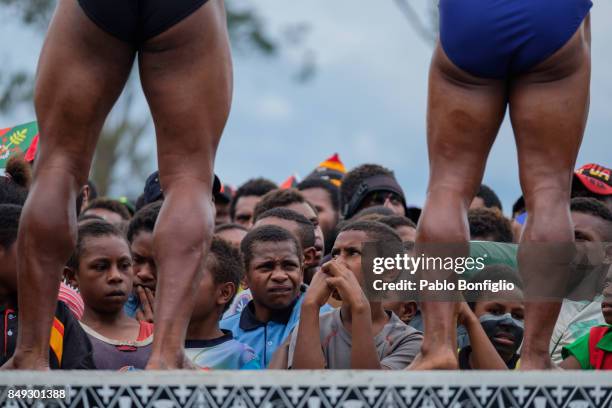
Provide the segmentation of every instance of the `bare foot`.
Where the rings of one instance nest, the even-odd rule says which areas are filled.
[[[5,364],[0,367],[0,370],[27,370],[46,371],[50,371],[49,363],[47,360],[35,357],[32,355],[29,356],[25,355],[21,355],[16,353],[8,360],[7,360]]]
[[[407,370],[455,370],[459,369],[458,360],[456,353],[453,349],[445,347],[441,347],[437,349],[433,348],[428,352],[422,349],[411,364],[407,368]]]
[[[519,369],[524,371],[531,370],[550,370],[555,368],[548,353],[547,352],[535,354],[528,354],[524,353],[521,353],[520,364]]]

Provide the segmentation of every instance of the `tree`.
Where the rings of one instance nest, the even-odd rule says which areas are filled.
[[[428,4],[427,12],[427,16],[424,18],[418,13],[410,2],[410,0],[394,0],[397,6],[421,39],[430,45],[433,46],[437,40],[437,36],[439,25],[439,21],[438,8],[439,0],[436,1],[430,0]],[[427,22],[424,20],[430,20]]]
[[[152,125],[149,116],[134,108],[134,101],[139,97],[137,73],[133,70],[127,83],[124,92],[110,115],[100,136],[92,168],[92,177],[96,184],[101,195],[108,194],[120,178],[117,173],[128,175],[133,179],[144,179],[147,175],[147,158],[154,151],[145,143],[151,140]],[[230,0],[226,2],[228,27],[233,49],[242,54],[254,54],[266,57],[275,57],[284,47],[299,45],[308,28],[303,24],[287,28],[285,36],[273,36],[265,30],[263,21],[253,5],[255,0],[239,5],[236,1]],[[26,105],[32,107],[34,75],[32,66],[32,71],[0,72],[0,113],[7,113]],[[56,4],[56,0],[0,0],[0,8],[15,13],[26,26],[42,35],[46,30]],[[314,69],[311,52],[304,51],[304,63],[296,79],[305,80],[312,76]],[[139,193],[132,190],[133,195]]]

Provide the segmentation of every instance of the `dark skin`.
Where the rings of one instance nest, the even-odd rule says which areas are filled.
[[[363,200],[359,209],[360,210],[371,207],[378,206],[382,206],[386,207],[390,209],[396,214],[401,216],[405,216],[405,210],[401,196],[395,193],[384,191],[378,191],[368,194]]]
[[[7,248],[0,246],[0,307],[14,309],[17,307],[17,272],[16,268],[17,262],[17,249],[14,243],[9,247]]]
[[[253,224],[253,215],[254,209],[257,204],[262,198],[259,196],[240,196],[235,205],[235,211],[234,222],[244,226],[245,228],[250,229]]]
[[[230,243],[234,246],[239,249],[243,238],[246,236],[247,232],[241,229],[233,228],[231,229],[226,229],[217,233],[216,232],[216,236]]]
[[[452,242],[467,245],[469,234],[466,213],[481,183],[487,157],[508,107],[517,145],[521,186],[529,215],[521,240],[523,263],[525,276],[536,277],[535,286],[550,280],[550,275],[563,274],[566,270],[539,269],[531,266],[527,242],[573,243],[573,233],[569,212],[571,180],[588,113],[590,74],[590,26],[588,16],[573,37],[558,51],[532,69],[516,77],[499,80],[476,77],[456,67],[448,58],[439,44],[434,52],[429,77],[428,122],[428,147],[430,163],[430,177],[426,201],[417,230],[417,245],[438,242]],[[455,346],[455,323],[458,313],[458,303],[429,301],[422,303],[425,327],[425,337],[421,352],[409,369],[456,369],[458,365]],[[560,307],[560,302],[526,302],[525,339],[523,344],[521,369],[545,369],[553,367],[547,349]]]
[[[391,311],[401,319],[404,323],[408,324],[414,317],[418,311],[418,307],[417,302],[411,301],[389,301],[387,302],[383,302],[383,308],[386,310]]]
[[[79,289],[85,305],[82,322],[107,338],[125,341],[135,341],[138,337],[140,326],[137,320],[131,318],[126,315],[123,308],[132,289],[133,279],[132,260],[128,244],[124,238],[116,236],[109,235],[98,237],[87,237],[82,245],[83,249],[76,270],[68,270],[66,274],[71,285]]]
[[[524,313],[523,294],[521,290],[516,289],[511,292],[501,292],[497,294],[476,302],[474,309],[474,316],[478,319],[485,314],[489,314],[497,316],[509,313],[516,319],[522,321],[524,320]],[[514,339],[507,333],[502,331],[493,339],[493,345],[504,362],[508,362],[514,355],[511,350],[517,348],[522,339]],[[472,367],[477,368],[485,368],[480,364]]]
[[[318,265],[319,260],[317,259],[316,252],[316,248],[312,246],[307,248],[301,240],[300,232],[299,230],[300,226],[297,222],[274,217],[268,217],[266,218],[260,219],[255,223],[254,227],[257,227],[265,225],[275,225],[290,231],[300,243],[303,249],[303,267],[306,269]]]
[[[469,336],[472,351],[469,356],[469,364],[472,369],[503,370],[507,370],[507,366],[504,358],[490,341],[479,320],[480,315],[487,313],[495,314],[502,310],[505,306],[495,305],[489,308],[488,306],[480,307],[478,315],[470,309],[467,303],[463,302],[460,307],[458,318],[458,324],[465,327]],[[475,305],[478,309],[479,304]]]
[[[416,229],[412,227],[408,226],[400,226],[395,228],[395,230],[398,234],[402,240],[402,242],[415,242],[416,236]]]
[[[339,216],[339,212],[334,209],[329,192],[323,188],[309,188],[304,190],[300,190],[300,192],[308,202],[314,206],[317,212],[318,221],[323,233],[326,242],[330,239],[332,239],[332,233],[338,222]]]
[[[344,231],[337,236],[332,253],[334,259],[326,263],[313,278],[302,307],[293,363],[293,369],[324,369],[325,363],[320,338],[319,311],[332,295],[342,299],[341,316],[344,327],[351,333],[355,333],[351,338],[351,369],[384,369],[379,360],[374,341],[375,336],[380,332],[389,319],[383,308],[382,303],[368,301],[362,289],[363,281],[361,270],[361,260],[362,242],[370,240],[364,231]]]
[[[125,220],[121,216],[121,215],[115,212],[102,208],[93,208],[85,211],[83,214],[94,215],[100,217],[106,221],[112,224],[117,225],[121,225]]]
[[[156,325],[152,353],[147,367],[151,369],[175,369],[184,366],[184,338],[194,302],[202,265],[208,251],[214,223],[214,206],[212,197],[213,165],[218,144],[229,113],[232,89],[232,69],[224,6],[221,0],[212,0],[161,34],[146,41],[137,49],[103,31],[85,15],[78,3],[71,0],[60,0],[47,34],[39,62],[35,92],[35,104],[38,123],[42,134],[29,197],[24,207],[18,243],[19,259],[20,328],[14,357],[5,367],[38,370],[48,369],[48,348],[50,331],[63,265],[74,248],[76,233],[76,214],[74,203],[79,190],[86,183],[97,140],[105,119],[120,94],[137,57],[142,86],[152,114],[157,139],[160,179],[165,198],[154,232],[154,252],[159,272],[155,303]]]
[[[215,217],[215,225],[220,225],[230,223],[231,219],[229,209],[229,203],[225,202],[215,201],[216,214]]]
[[[219,320],[223,312],[225,305],[229,303],[236,292],[236,286],[231,282],[216,284],[210,271],[210,262],[216,262],[216,259],[209,255],[207,269],[201,282],[197,294],[195,307],[188,327],[186,339],[191,340],[209,340],[221,337],[224,335],[219,326]]]
[[[253,246],[253,257],[246,271],[246,283],[252,294],[255,308],[255,315],[258,321],[267,323],[276,311],[285,309],[298,297],[303,276],[302,258],[295,245],[291,240],[282,242],[256,242]]]
[[[605,280],[603,284],[603,293],[602,291],[603,298],[601,307],[605,322],[610,325],[612,325],[612,270],[610,270],[607,275]],[[582,369],[577,359],[572,355],[562,361],[558,366],[562,368],[568,370],[578,370]]]
[[[154,314],[155,292],[157,281],[157,268],[153,252],[153,234],[151,231],[141,230],[132,237],[131,249],[133,256],[134,282],[134,291],[139,298],[141,304],[140,308],[136,313],[136,318],[141,321],[154,322]]]
[[[312,222],[315,227],[315,238],[316,258],[317,256],[316,262],[318,263],[323,256],[324,242],[324,237],[323,232],[319,223],[318,216],[316,212],[308,203],[304,202],[305,203],[294,203],[285,207],[291,210],[295,211],[304,216]]]

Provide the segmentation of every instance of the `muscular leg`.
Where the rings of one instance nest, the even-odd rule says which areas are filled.
[[[154,249],[159,273],[156,293],[154,346],[147,368],[179,368],[183,366],[183,349],[187,326],[191,315],[203,263],[207,254],[214,224],[214,206],[212,200],[213,167],[216,150],[229,112],[232,88],[232,71],[224,8],[222,0],[211,0],[196,12],[172,28],[146,43],[139,57],[142,84],[154,119],[157,137],[160,176],[165,198],[154,232]]]
[[[452,243],[454,247],[461,247],[464,243],[466,252],[469,233],[467,222],[467,210],[481,183],[487,157],[504,115],[506,103],[505,82],[476,78],[457,68],[445,55],[439,44],[432,60],[429,81],[428,117],[428,145],[430,165],[430,176],[426,201],[417,229],[416,245],[425,245],[433,243]],[[424,316],[424,341],[421,353],[409,369],[457,369],[456,346],[456,323],[455,304],[451,302],[424,301],[421,303]]]
[[[588,114],[590,77],[590,35],[588,16],[583,25],[568,43],[556,53],[533,70],[514,81],[510,89],[510,112],[518,149],[521,184],[526,204],[528,219],[522,235],[519,254],[520,269],[525,281],[531,281],[526,290],[533,284],[542,289],[541,281],[551,283],[561,281],[566,270],[558,270],[561,266],[551,266],[545,269],[539,268],[533,262],[541,262],[543,250],[541,243],[554,243],[556,247],[548,247],[546,252],[554,258],[542,261],[548,264],[561,258],[567,253],[565,244],[573,242],[573,231],[569,209],[571,179]],[[560,302],[526,302],[525,337],[521,354],[521,369],[537,369],[550,368],[549,343],[560,307]],[[530,258],[535,251],[539,258]]]
[[[16,349],[13,360],[7,363],[7,368],[40,369],[48,368],[50,330],[56,303],[62,269],[73,249],[76,236],[75,200],[80,187],[86,182],[95,145],[104,120],[123,87],[133,62],[134,52],[131,48],[103,32],[86,17],[75,0],[61,0],[51,24],[39,61],[35,94],[35,105],[41,136],[34,172],[34,180],[22,216],[18,239],[19,303],[20,322]]]

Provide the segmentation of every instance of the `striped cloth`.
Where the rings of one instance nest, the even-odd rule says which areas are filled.
[[[59,294],[58,299],[67,305],[70,310],[77,320],[80,320],[83,314],[84,310],[84,303],[81,296],[78,291],[67,284],[61,281]]]

